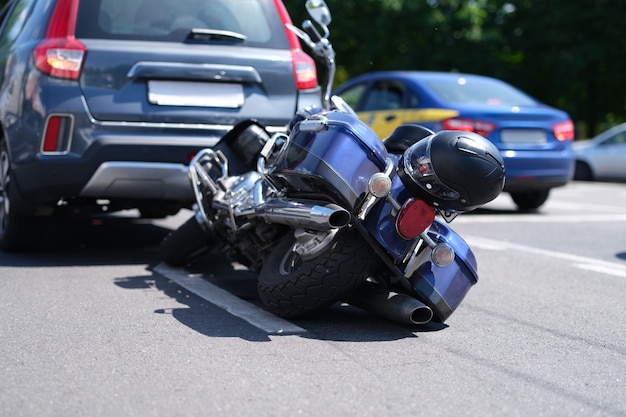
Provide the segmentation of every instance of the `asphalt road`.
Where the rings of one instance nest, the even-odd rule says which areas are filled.
[[[477,212],[459,217],[452,225],[470,244],[478,257],[480,280],[445,326],[410,326],[393,323],[347,305],[337,305],[307,320],[282,321],[267,317],[259,319],[253,274],[219,256],[208,257],[188,272],[161,266],[157,246],[168,230],[181,222],[189,213],[157,222],[140,221],[130,216],[57,223],[55,239],[48,239],[48,249],[34,254],[0,254],[0,342],[0,416],[109,416],[432,416],[626,416],[626,184],[573,183],[555,192],[539,213],[519,214],[506,194]]]

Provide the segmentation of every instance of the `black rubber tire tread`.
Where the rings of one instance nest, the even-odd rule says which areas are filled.
[[[0,249],[9,252],[24,252],[33,251],[41,249],[42,234],[45,232],[41,229],[44,223],[44,218],[21,214],[20,210],[30,205],[25,202],[16,186],[13,176],[8,152],[4,141],[0,138],[0,170],[4,170],[0,174]]]
[[[42,235],[45,224],[45,219],[40,217],[30,216],[22,216],[11,213],[7,218],[7,222],[5,228],[0,233],[0,249],[6,252],[29,252],[41,250],[43,246],[42,241]]]
[[[160,248],[161,257],[168,265],[177,267],[182,266],[209,250],[212,242],[211,238],[202,228],[195,217],[191,217],[178,228],[165,237],[162,242]]]
[[[576,161],[575,166],[575,170],[573,178],[574,180],[585,181],[594,181],[593,175],[591,169],[587,163],[580,161]]]
[[[538,190],[522,192],[511,193],[512,200],[513,200],[520,210],[534,210],[538,208],[543,205],[549,196],[549,189],[545,190]]]
[[[281,317],[297,317],[333,304],[358,287],[364,282],[370,271],[381,262],[372,249],[358,233],[346,230],[338,232],[329,248],[314,259],[303,261],[299,268],[282,275],[280,271],[280,265],[284,257],[291,248],[296,239],[291,234],[284,236],[265,261],[259,275],[258,284],[258,292],[261,300],[268,310]]]

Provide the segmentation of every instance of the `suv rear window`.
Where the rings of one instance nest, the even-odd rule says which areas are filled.
[[[77,38],[144,40],[181,42],[187,40],[191,29],[209,29],[233,32],[245,36],[245,43],[254,46],[289,48],[282,23],[271,1],[260,0],[87,0],[80,2],[76,32]]]

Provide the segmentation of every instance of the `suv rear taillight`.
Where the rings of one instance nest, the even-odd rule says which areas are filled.
[[[55,77],[71,79],[79,79],[86,51],[86,47],[74,37],[79,0],[58,0],[55,5],[50,18],[44,39],[40,42],[34,50],[34,60],[38,69],[44,73]]]
[[[311,57],[301,50],[296,50],[292,49],[293,64],[294,68],[294,73],[298,90],[303,90],[315,88],[318,83],[315,63]]]
[[[460,130],[474,132],[486,138],[491,134],[496,127],[494,123],[478,120],[462,118],[450,118],[442,121],[442,125],[444,129],[449,130]]]
[[[552,129],[555,136],[559,141],[566,141],[574,139],[574,126],[571,120],[569,120],[562,122],[558,123],[552,126]]]
[[[292,21],[282,1],[280,0],[274,0],[274,3],[284,27],[289,44],[291,49],[294,73],[296,84],[298,90],[305,90],[317,87],[318,83],[315,63],[313,59],[302,50],[298,37],[292,31],[288,29],[287,25],[291,25]]]

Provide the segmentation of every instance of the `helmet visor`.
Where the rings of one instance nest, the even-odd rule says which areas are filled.
[[[432,137],[419,141],[407,149],[403,156],[405,173],[422,188],[430,194],[439,199],[446,200],[456,200],[460,198],[460,194],[446,185],[440,180],[435,171],[431,161],[430,153]]]

